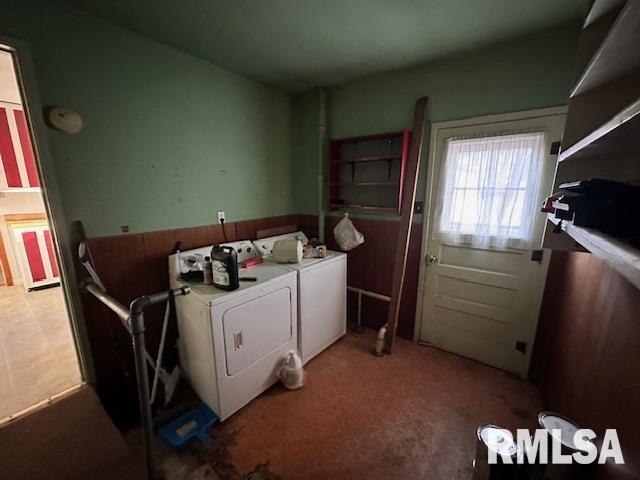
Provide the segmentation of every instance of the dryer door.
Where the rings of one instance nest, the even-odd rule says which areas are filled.
[[[262,358],[290,341],[292,336],[292,322],[291,293],[290,289],[285,287],[231,308],[225,311],[222,318],[224,332],[227,375],[231,376],[235,375]]]

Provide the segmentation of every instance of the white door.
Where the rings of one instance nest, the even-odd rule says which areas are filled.
[[[421,299],[419,340],[440,348],[526,377],[550,255],[550,251],[542,251],[542,259],[534,259],[541,247],[545,218],[539,211],[541,203],[551,190],[557,156],[552,153],[552,143],[560,141],[565,119],[563,107],[537,111],[434,124],[432,128],[426,204],[428,209],[423,241],[424,264],[421,269]]]

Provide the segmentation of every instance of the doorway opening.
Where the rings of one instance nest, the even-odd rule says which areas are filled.
[[[64,293],[61,283],[55,236],[52,232],[42,189],[38,160],[19,79],[14,51],[10,47],[0,44],[0,382],[4,392],[0,399],[0,420],[11,417],[76,386],[82,382],[81,370]]]

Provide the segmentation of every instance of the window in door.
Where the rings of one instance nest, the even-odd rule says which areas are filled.
[[[535,207],[544,155],[544,132],[530,132],[468,138],[451,138],[447,140],[445,161],[440,184],[442,202],[434,227],[434,237],[449,243],[465,244],[489,247],[529,248],[534,220]]]

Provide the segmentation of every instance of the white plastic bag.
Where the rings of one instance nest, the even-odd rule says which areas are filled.
[[[364,243],[364,237],[362,233],[357,230],[349,218],[347,212],[334,228],[334,234],[336,241],[341,249],[344,251],[349,251]]]
[[[288,389],[292,390],[300,388],[304,385],[306,375],[303,368],[301,356],[297,350],[290,350],[283,359],[279,370],[277,376]]]

